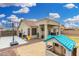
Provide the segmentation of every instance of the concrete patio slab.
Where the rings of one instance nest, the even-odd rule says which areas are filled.
[[[10,42],[12,42],[12,38],[14,37],[11,36],[7,36],[9,37],[0,37],[0,49],[6,48],[10,47]],[[23,44],[28,43],[27,41],[19,37],[15,36],[14,35],[15,42],[16,40],[19,44],[19,45]]]

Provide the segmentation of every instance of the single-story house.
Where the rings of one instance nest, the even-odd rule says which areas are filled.
[[[23,33],[21,34],[25,33],[23,34],[28,35],[32,36],[32,38],[36,38],[37,36],[37,29],[36,22],[34,21],[25,20],[21,20],[20,24],[18,28],[19,31]]]
[[[53,55],[66,56],[79,56],[79,43],[78,45],[79,41],[78,39],[78,41],[74,40],[73,40],[70,38],[64,35],[59,35],[53,36],[55,35],[49,35],[45,41],[46,45],[46,51],[49,51],[53,54],[51,55],[55,54]],[[74,38],[73,37],[73,39],[74,39]]]
[[[33,38],[42,38],[46,39],[46,38],[50,33],[51,35],[51,32],[56,35],[59,34],[60,34],[60,27],[61,25],[57,22],[48,18],[45,18],[40,20],[34,21],[30,21],[29,19],[23,20],[22,19],[18,28],[18,30],[22,32],[23,33],[24,31],[26,35],[29,35]]]

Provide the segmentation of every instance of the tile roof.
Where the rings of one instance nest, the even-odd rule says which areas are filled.
[[[63,35],[59,35],[55,36],[49,35],[45,41],[47,41],[53,38],[54,38],[66,48],[70,51],[73,51],[73,47],[74,48],[76,44],[75,41],[74,41],[67,37]]]
[[[34,21],[27,21],[25,20],[23,21],[26,25],[31,26],[36,26],[36,23],[38,22]]]

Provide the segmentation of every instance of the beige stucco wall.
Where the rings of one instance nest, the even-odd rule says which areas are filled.
[[[19,28],[19,30],[28,31],[28,28],[37,28],[35,27],[31,27],[27,25],[23,22],[22,22]],[[32,35],[32,38],[37,38],[37,35]],[[28,33],[28,32],[27,31],[27,33]]]
[[[26,23],[21,22],[21,24],[19,28],[19,30],[24,29],[22,30],[26,30],[30,27],[25,24]]]

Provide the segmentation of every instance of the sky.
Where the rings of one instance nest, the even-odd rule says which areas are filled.
[[[26,19],[25,20],[27,19],[36,21],[44,18],[49,18],[56,21],[60,23],[66,27],[79,27],[79,4],[77,3],[71,4],[73,3],[18,3],[20,4],[16,3],[0,3],[0,25],[2,25],[6,27],[11,27],[10,24],[12,24],[8,21],[10,20],[14,22],[18,22],[22,19]]]

